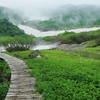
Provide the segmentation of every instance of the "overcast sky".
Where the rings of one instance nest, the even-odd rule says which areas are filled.
[[[45,8],[45,10],[50,9],[54,9],[56,7],[68,4],[72,4],[76,5],[83,4],[92,4],[96,5],[94,4],[100,5],[100,0],[0,0],[0,6],[3,6],[17,9],[22,10],[27,12],[28,10],[28,12],[35,11],[35,12],[44,10]]]
[[[5,6],[13,8],[25,7],[23,8],[28,7],[26,8],[31,7],[44,7],[44,6],[48,7],[52,7],[60,5],[71,4],[76,4],[74,5],[79,4],[96,4],[100,5],[100,0],[0,0],[0,6]]]

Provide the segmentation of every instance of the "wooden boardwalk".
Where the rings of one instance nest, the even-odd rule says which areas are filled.
[[[26,64],[21,60],[18,59],[14,57],[12,57],[6,54],[2,53],[0,53],[0,58],[2,58],[8,63],[11,70],[11,82],[9,90],[5,99],[6,100],[42,100],[42,98],[40,98],[40,97],[36,95],[35,80],[32,76],[31,78],[29,74],[29,69],[28,69]]]

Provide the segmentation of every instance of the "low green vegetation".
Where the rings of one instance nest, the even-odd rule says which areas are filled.
[[[11,72],[9,67],[7,63],[2,59],[0,57],[0,100],[4,100],[8,91],[10,83]]]
[[[92,48],[85,48],[81,50],[74,51],[74,52],[77,56],[78,53],[81,57],[92,59],[100,60],[100,46]]]
[[[100,47],[98,46],[99,47],[90,48],[86,48],[82,50],[66,52],[65,51],[53,50],[42,50],[41,53],[44,56],[41,58],[29,58],[25,60],[28,66],[31,70],[30,75],[36,78],[37,82],[36,87],[37,85],[37,92],[43,95],[44,100],[99,100],[100,96],[100,72],[99,74],[100,68]],[[22,59],[28,56],[33,51],[24,51],[20,52],[14,52],[10,55],[18,54],[17,53],[21,56],[18,58]],[[98,54],[98,58],[97,56]]]

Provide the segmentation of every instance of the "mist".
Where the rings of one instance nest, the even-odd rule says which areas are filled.
[[[55,30],[59,30],[73,28],[78,28],[82,26],[82,27],[86,26],[87,27],[91,27],[95,25],[98,25],[98,21],[100,20],[99,16],[100,16],[99,12],[100,12],[100,1],[98,0],[87,0],[89,1],[83,0],[69,0],[71,1],[65,0],[61,0],[57,1],[57,0],[52,1],[46,0],[15,0],[14,2],[11,0],[0,0],[1,1],[0,6],[4,6],[13,9],[14,11],[18,11],[18,14],[10,13],[13,11],[8,11],[10,12],[9,14],[5,14],[6,10],[2,12],[8,17],[8,21],[10,19],[11,22],[20,24],[27,25],[31,27],[42,31]],[[99,7],[91,6],[94,5],[99,6]],[[16,21],[18,22],[13,22]],[[85,6],[86,5],[88,6]]]
[[[78,5],[83,4],[89,4],[100,5],[100,0],[87,0],[89,1],[85,0],[50,0],[52,1],[48,0],[13,0],[15,1],[11,0],[0,0],[0,6],[8,7],[19,10],[24,12],[27,17],[31,17],[30,16],[34,18],[49,16],[50,16],[50,12],[57,8],[58,7],[68,4]]]

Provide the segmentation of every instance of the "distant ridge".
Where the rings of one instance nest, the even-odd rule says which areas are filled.
[[[62,6],[54,10],[51,15],[53,16],[47,20],[41,21],[42,20],[38,20],[28,21],[23,24],[25,24],[32,27],[43,31],[54,30],[60,30],[67,29],[78,28],[89,27],[100,26],[100,6],[96,5],[66,5]]]

